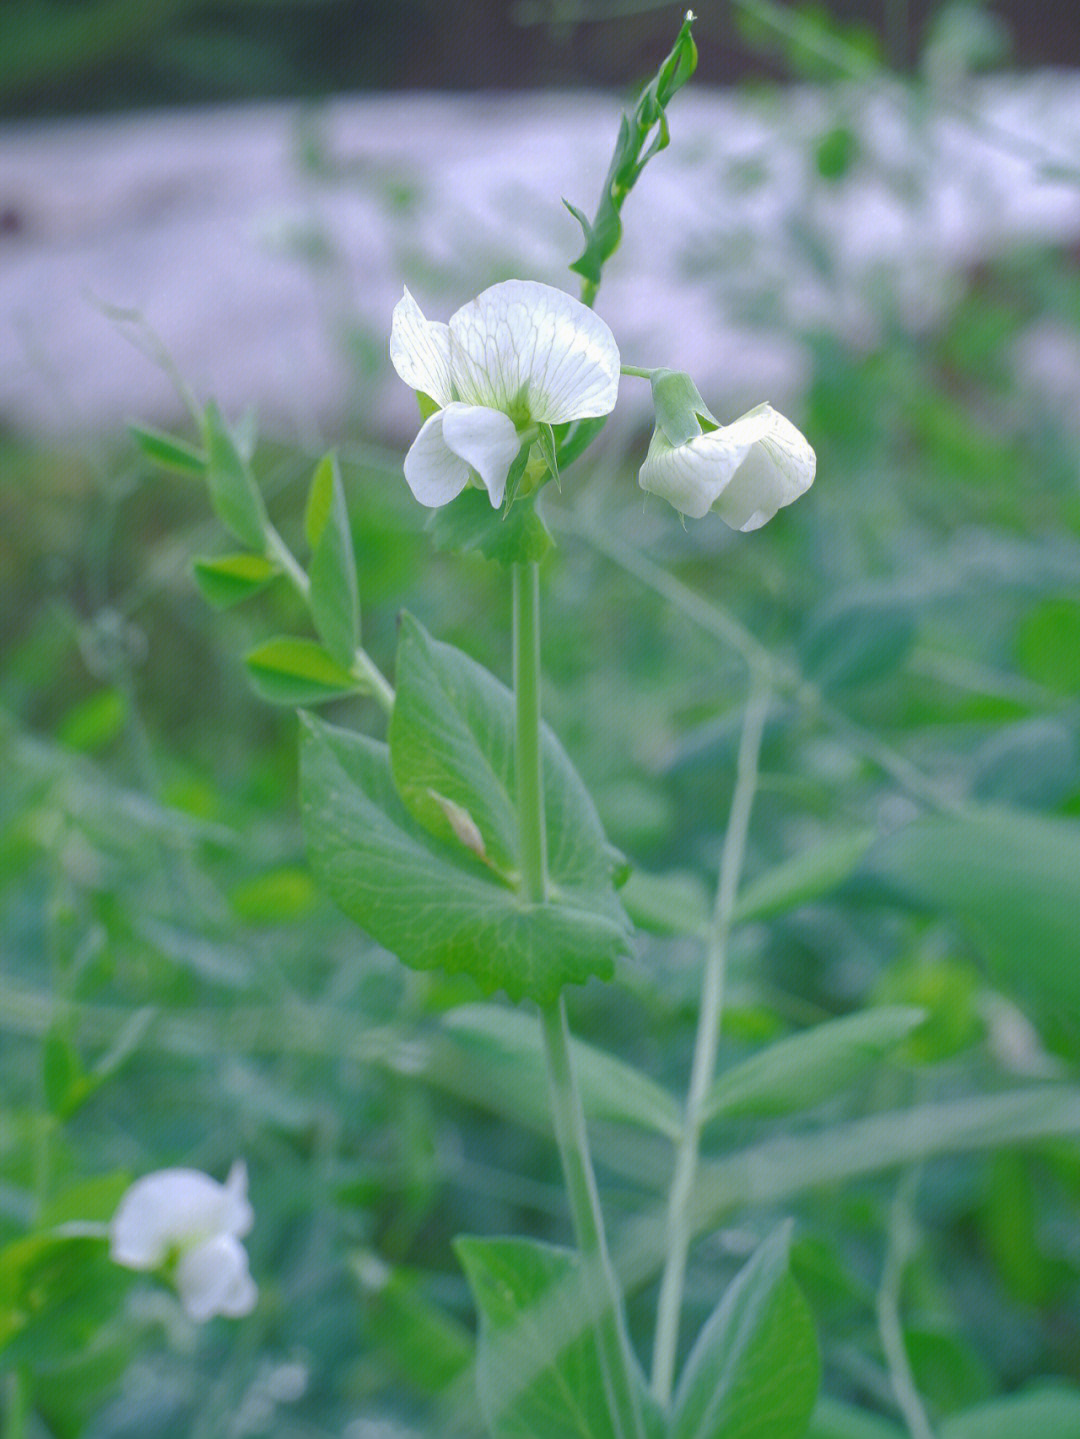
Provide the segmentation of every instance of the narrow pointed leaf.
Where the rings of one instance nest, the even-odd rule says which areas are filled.
[[[260,591],[276,577],[278,570],[274,563],[262,555],[244,552],[213,558],[196,558],[193,562],[193,576],[203,598],[215,608],[225,609],[245,600]]]
[[[319,703],[362,690],[362,684],[338,663],[326,650],[313,641],[299,638],[280,637],[266,642],[249,652],[245,659],[252,685],[260,695],[271,702],[299,707]]]
[[[309,571],[311,611],[317,632],[328,650],[342,667],[349,668],[360,642],[359,602],[356,567],[345,499],[335,456],[329,453],[317,466],[306,509],[305,526],[312,553]]]
[[[218,517],[235,538],[252,549],[261,552],[265,548],[268,522],[263,500],[250,471],[227,428],[216,406],[211,402],[206,407],[203,418],[204,440],[208,456],[207,476],[212,504]]]
[[[737,1114],[785,1114],[807,1109],[844,1090],[866,1069],[875,1065],[925,1018],[925,1011],[913,1006],[888,1006],[829,1021],[803,1033],[777,1041],[749,1059],[731,1067],[714,1082],[705,1105],[705,1119]]]
[[[697,1339],[680,1378],[672,1406],[671,1439],[800,1439],[804,1435],[816,1402],[821,1366],[809,1308],[789,1270],[790,1221],[764,1241],[730,1285]]]
[[[136,425],[129,425],[128,430],[138,447],[146,457],[162,468],[182,474],[194,479],[203,479],[206,474],[208,461],[204,453],[195,447],[172,436]]]
[[[823,897],[853,875],[872,844],[875,835],[869,830],[862,830],[820,842],[758,876],[743,888],[736,903],[735,920],[742,923],[786,913],[802,905]]]

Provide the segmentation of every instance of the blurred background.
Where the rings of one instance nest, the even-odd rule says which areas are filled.
[[[407,972],[347,923],[312,886],[296,813],[296,718],[250,693],[241,656],[271,634],[307,634],[305,612],[283,586],[230,609],[203,605],[190,561],[229,549],[199,484],[153,467],[127,434],[131,420],[194,436],[188,405],[216,397],[251,459],[276,524],[299,552],[310,472],[326,447],[338,448],[357,552],[366,647],[390,674],[400,608],[507,677],[509,598],[498,564],[438,549],[400,475],[416,404],[387,364],[388,318],[404,284],[440,320],[489,283],[518,274],[572,288],[580,237],[561,197],[592,212],[623,109],[672,44],[682,8],[648,3],[283,0],[5,0],[0,18],[0,1401],[12,1436],[405,1436],[479,1433],[467,1380],[474,1316],[450,1241],[459,1232],[569,1238],[557,1167],[531,1069],[464,985]],[[622,984],[572,995],[574,1030],[681,1094],[692,1043],[701,948],[671,929],[705,911],[727,818],[746,687],[746,631],[777,663],[746,869],[757,896],[735,938],[722,1065],[830,1018],[916,1003],[929,1018],[903,1043],[861,1051],[857,1079],[724,1119],[708,1142],[769,1182],[736,1198],[694,1256],[686,1333],[691,1336],[755,1237],[794,1213],[797,1269],[819,1323],[827,1392],[878,1427],[816,1427],[813,1438],[903,1436],[874,1304],[902,1240],[904,1341],[935,1433],[964,1439],[966,1415],[1039,1382],[1080,1387],[1078,827],[1080,812],[1080,28],[1070,2],[709,0],[698,7],[699,74],[671,105],[671,138],[625,206],[626,235],[597,298],[629,364],[685,366],[722,420],[768,398],[798,421],[820,456],[814,490],[755,536],[688,524],[635,484],[651,425],[647,387],[625,380],[618,412],[546,509],[558,545],[545,564],[545,711],[594,794],[609,836],[657,886],[628,891],[643,934]],[[105,1219],[131,1176],[176,1163],[224,1173],[246,1157],[257,1220],[249,1245],[263,1299],[250,1321],[193,1329],[166,1288],[27,1240],[65,1219]],[[593,1126],[613,1236],[660,1202],[671,1168],[666,1140],[607,1119]],[[630,1321],[643,1354],[656,1296],[651,1277],[632,1296]],[[332,704],[330,717],[383,734],[374,704]],[[837,1155],[834,1174],[807,1179],[812,1154]]]

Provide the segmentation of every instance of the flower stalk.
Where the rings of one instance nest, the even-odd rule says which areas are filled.
[[[618,1439],[646,1439],[640,1397],[634,1378],[634,1361],[624,1318],[621,1292],[608,1249],[599,1197],[590,1153],[583,1107],[572,1066],[569,1029],[563,996],[540,1010],[554,1130],[567,1189],[573,1225],[588,1284],[600,1284],[606,1301],[595,1325],[607,1395]],[[513,593],[516,786],[522,871],[526,896],[531,903],[543,903],[547,887],[540,714],[539,574],[536,562],[524,562],[513,565]]]

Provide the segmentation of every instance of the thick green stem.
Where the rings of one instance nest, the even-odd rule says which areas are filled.
[[[672,1392],[688,1253],[693,1231],[691,1208],[707,1099],[714,1078],[722,1013],[728,942],[741,871],[752,803],[757,786],[759,756],[769,692],[759,673],[754,671],[741,739],[730,815],[722,850],[716,902],[707,943],[700,1008],[686,1109],[668,1204],[667,1250],[659,1297],[651,1383],[653,1396],[666,1407]]]
[[[584,1113],[571,1062],[570,1039],[563,997],[540,1009],[554,1128],[564,1174],[575,1233],[590,1292],[599,1286],[601,1298],[596,1330],[608,1399],[618,1439],[646,1439],[640,1397],[634,1378],[634,1362],[625,1323],[621,1292],[608,1251],[598,1193],[588,1145]],[[547,896],[547,879],[540,718],[540,650],[538,566],[534,563],[520,563],[513,566],[514,683],[516,708],[515,767],[521,863],[525,893],[531,902],[541,903]]]
[[[538,564],[530,562],[513,565],[513,671],[516,709],[515,764],[521,865],[526,893],[533,902],[543,901],[547,888],[546,849],[540,729],[540,641]]]

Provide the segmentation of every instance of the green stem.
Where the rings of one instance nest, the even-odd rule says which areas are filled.
[[[628,376],[651,380],[653,372],[652,370],[634,366],[626,365],[621,365],[621,374]]]
[[[715,1073],[723,1003],[728,945],[753,800],[757,785],[760,750],[769,694],[764,674],[754,669],[738,755],[735,787],[720,862],[717,896],[707,942],[700,1009],[685,1113],[668,1203],[667,1250],[659,1297],[651,1383],[652,1394],[663,1407],[670,1401],[673,1384],[688,1253],[693,1231],[691,1208],[708,1096]]]
[[[540,642],[538,565],[534,562],[513,564],[513,672],[516,709],[515,746],[515,765],[521,863],[527,897],[534,902],[542,902],[547,893],[546,846],[540,728]]]
[[[646,1439],[640,1399],[634,1380],[634,1361],[625,1324],[621,1292],[607,1246],[601,1208],[589,1149],[584,1113],[572,1065],[569,1032],[562,996],[540,1010],[554,1129],[564,1175],[575,1233],[589,1292],[599,1286],[602,1297],[596,1330],[607,1395],[618,1439]],[[538,565],[532,562],[513,565],[513,665],[516,715],[515,766],[521,861],[526,897],[535,904],[547,897],[547,881],[540,717],[540,650]]]
[[[902,1185],[891,1207],[886,1258],[876,1303],[879,1333],[893,1392],[911,1439],[936,1439],[918,1390],[906,1349],[900,1307],[904,1274],[915,1247],[914,1219],[912,1213],[912,1200],[916,1183],[915,1175],[909,1175]]]
[[[369,685],[373,696],[387,715],[392,712],[395,694],[393,687],[363,648],[358,648],[355,653],[352,670]]]

